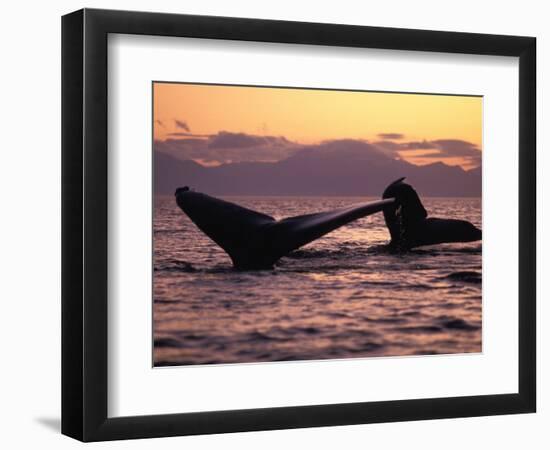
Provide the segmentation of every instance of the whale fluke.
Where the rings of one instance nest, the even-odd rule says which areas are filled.
[[[384,209],[384,217],[391,236],[391,246],[400,250],[406,250],[416,247],[444,243],[469,242],[481,240],[482,232],[470,222],[463,220],[452,219],[430,218],[417,193],[411,185],[404,183],[405,176],[390,184],[385,190],[382,197],[396,199],[393,204]]]
[[[323,236],[340,227],[358,219],[381,211],[393,204],[394,199],[390,198],[329,211],[276,220],[271,216],[201,193],[190,190],[186,187],[176,189],[176,203],[200,229],[229,255],[235,267],[239,269],[259,269],[272,268],[277,260],[294,250]]]

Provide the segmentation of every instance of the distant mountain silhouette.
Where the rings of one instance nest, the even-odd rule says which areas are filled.
[[[423,196],[481,196],[481,167],[467,171],[457,166],[449,166],[439,162],[419,167],[402,160],[396,160],[376,147],[364,142],[352,141],[336,141],[308,147],[298,151],[286,159],[276,162],[245,162],[224,164],[216,167],[205,167],[191,160],[181,160],[160,151],[155,151],[154,162],[154,175],[155,193],[172,195],[177,187],[187,185],[193,189],[214,195],[351,196],[380,196],[387,184],[403,175]]]

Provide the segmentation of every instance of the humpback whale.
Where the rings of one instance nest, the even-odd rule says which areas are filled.
[[[404,176],[390,184],[383,193],[383,198],[394,198],[395,202],[386,208],[383,213],[391,238],[390,246],[399,250],[408,250],[415,247],[444,243],[467,242],[482,240],[482,231],[468,221],[453,219],[429,218],[426,210],[422,204],[418,195],[411,185],[403,182]]]
[[[175,191],[176,201],[178,205],[197,227],[225,251],[230,257],[235,268],[248,270],[272,268],[276,261],[294,250],[323,236],[340,227],[361,218],[381,211],[393,205],[394,199],[389,197],[378,201],[370,202],[330,211],[285,218],[277,220],[268,215],[245,208],[239,205],[191,190],[186,186]]]

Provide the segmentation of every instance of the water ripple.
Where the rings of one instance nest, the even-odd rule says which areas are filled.
[[[180,212],[172,198],[156,198],[154,224],[154,361],[156,366],[349,358],[396,355],[467,353],[481,351],[481,288],[482,272],[480,243],[433,246],[402,253],[393,252],[387,245],[389,237],[381,215],[376,215],[339,229],[280,260],[273,270],[240,272],[233,269],[229,257]],[[341,198],[242,198],[232,200],[256,210],[280,217],[345,206],[360,200]],[[481,206],[479,199],[425,199],[426,208],[444,217],[464,218],[480,226]]]

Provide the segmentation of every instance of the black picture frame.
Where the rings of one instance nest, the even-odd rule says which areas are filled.
[[[536,406],[536,143],[536,38],[530,37],[462,33],[234,18],[84,9],[62,17],[62,433],[83,441],[91,441],[341,425],[535,412]],[[109,418],[107,414],[108,385],[107,376],[107,104],[107,37],[109,33],[185,37],[350,47],[511,56],[519,57],[519,290],[517,294],[519,310],[519,384],[517,393],[458,397],[271,408]]]

